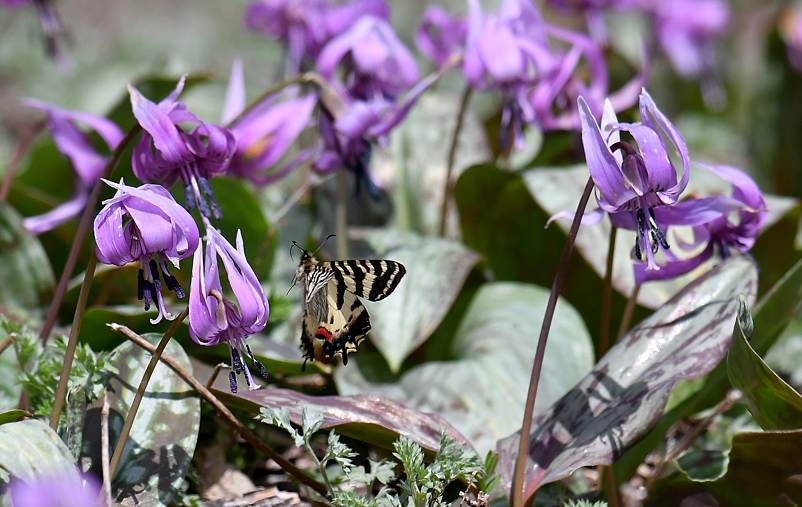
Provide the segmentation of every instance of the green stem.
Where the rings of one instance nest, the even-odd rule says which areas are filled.
[[[456,155],[459,143],[460,134],[463,128],[466,114],[472,93],[471,87],[466,85],[461,97],[459,107],[457,113],[455,125],[447,158],[446,170],[440,216],[440,220],[438,232],[438,236],[443,237],[445,236],[450,203],[453,190],[452,175],[456,159]]]
[[[324,464],[318,458],[311,445],[307,440],[304,445],[305,449],[312,459],[316,465],[320,472],[325,485],[328,490],[330,497],[333,497],[334,493],[333,487],[328,477]]]
[[[601,315],[600,334],[597,352],[597,358],[601,358],[607,351],[610,345],[610,331],[612,296],[612,277],[614,265],[614,259],[617,231],[617,227],[612,225],[610,231],[607,256],[606,267],[602,297]]]
[[[138,410],[150,379],[162,354],[168,343],[177,331],[180,325],[188,315],[188,309],[184,309],[174,320],[164,334],[161,340],[152,355],[140,382],[130,407],[110,461],[109,470],[109,475],[113,478],[120,461]]]
[[[544,315],[531,374],[528,392],[521,429],[518,449],[512,482],[512,489],[511,493],[513,507],[523,507],[524,501],[523,495],[525,486],[524,479],[529,447],[529,438],[532,428],[532,422],[538,387],[542,369],[546,345],[558,298],[562,290],[577,233],[581,223],[585,208],[592,192],[594,185],[593,180],[589,177],[577,207],[559,262]]]
[[[87,303],[88,297],[91,287],[97,261],[95,255],[91,255],[87,264],[82,285],[80,290],[78,302],[76,307],[65,353],[64,361],[56,391],[53,407],[50,420],[50,425],[53,430],[57,430],[61,411],[64,406],[70,373],[74,358],[81,326]]]
[[[104,184],[99,180],[93,187],[82,214],[74,237],[60,278],[46,315],[44,324],[39,333],[40,338],[46,343],[56,322],[61,304],[66,293],[68,284],[76,265],[81,248],[88,233],[95,215],[97,205]],[[126,148],[133,140],[141,129],[137,123],[127,134],[115,149],[103,170],[103,176],[108,177],[119,161]]]
[[[9,192],[19,164],[31,144],[38,134],[46,125],[45,121],[40,121],[30,126],[18,141],[16,148],[10,160],[6,166],[5,171],[0,189],[0,202],[6,202]]]
[[[618,331],[617,336],[619,340],[629,331],[631,321],[641,287],[641,285],[636,282],[632,292],[627,302]]]

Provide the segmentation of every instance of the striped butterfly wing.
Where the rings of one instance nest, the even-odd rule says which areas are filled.
[[[398,285],[406,272],[405,267],[399,262],[387,260],[345,260],[324,263],[320,264],[330,269],[333,273],[333,277],[350,292],[360,297],[364,297],[371,301],[379,301],[390,295]]]
[[[336,357],[341,357],[344,365],[348,360],[348,353],[355,352],[371,328],[368,312],[354,293],[344,290],[342,284],[337,281],[335,276],[314,297],[311,303],[305,310],[301,341],[301,345],[305,358],[311,360],[318,359],[326,364]]]

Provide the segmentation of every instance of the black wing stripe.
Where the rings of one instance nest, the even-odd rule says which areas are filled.
[[[355,288],[354,293],[358,295],[362,295],[364,288],[363,286],[365,278],[365,269],[359,261],[353,260],[349,260],[347,263],[352,272],[353,280],[354,278]]]
[[[369,299],[375,301],[383,299],[393,292],[407,271],[402,264],[392,261],[382,261],[385,267],[384,272],[374,282]]]
[[[368,262],[372,268],[373,274],[375,277],[367,297],[371,300],[377,300],[381,294],[383,287],[386,282],[387,281],[382,278],[386,271],[386,263],[378,260],[369,260]]]
[[[345,280],[342,273],[340,269],[334,269],[333,271],[336,282],[337,291],[336,300],[336,304],[337,310],[341,310],[344,304],[344,299],[346,288]]]

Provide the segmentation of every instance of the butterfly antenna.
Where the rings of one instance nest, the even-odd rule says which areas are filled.
[[[314,251],[314,254],[317,254],[326,244],[331,238],[336,237],[336,234],[329,234]]]
[[[288,296],[290,291],[294,288],[297,282],[297,272],[296,275],[293,277],[293,281],[285,296]]]

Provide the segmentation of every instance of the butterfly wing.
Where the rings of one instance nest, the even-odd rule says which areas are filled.
[[[333,278],[339,283],[344,285],[348,291],[360,297],[364,297],[371,301],[379,301],[390,295],[398,285],[407,271],[401,263],[388,260],[344,260],[323,263],[319,264],[332,273]]]
[[[311,360],[316,359],[326,363],[338,356],[342,358],[343,364],[347,364],[348,353],[355,352],[371,328],[368,312],[354,293],[346,290],[345,284],[340,282],[335,274],[322,289],[318,291],[306,305],[301,340],[301,345],[305,358]]]

